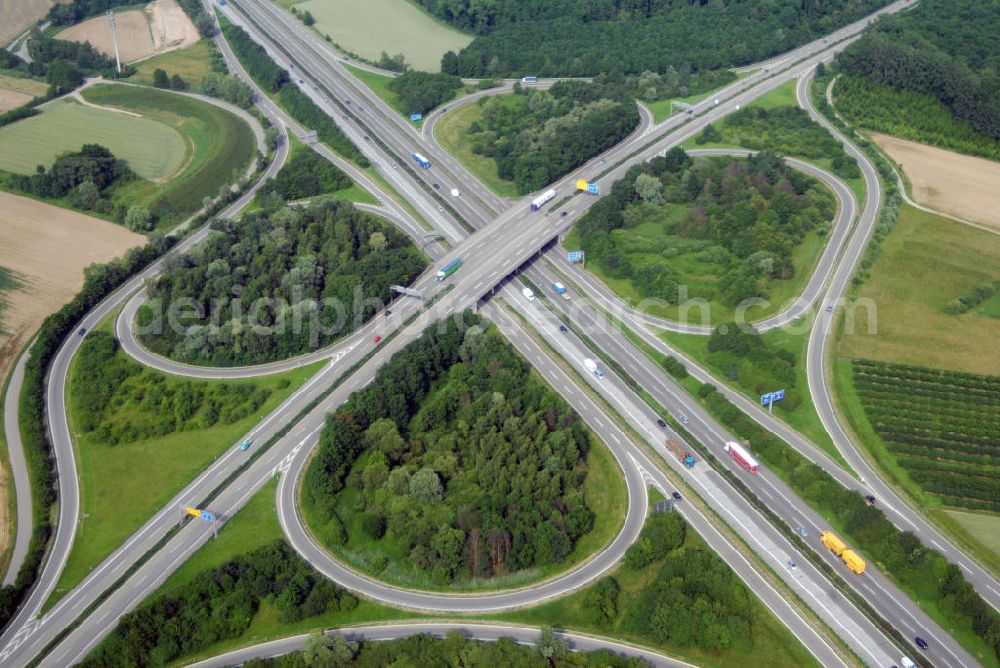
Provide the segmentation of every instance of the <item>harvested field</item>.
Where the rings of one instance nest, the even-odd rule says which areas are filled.
[[[120,255],[129,248],[145,243],[145,238],[118,225],[28,198],[0,191],[0,267],[4,268],[8,277],[7,288],[0,295],[5,303],[0,323],[0,379],[5,378],[14,355],[37,328],[45,316],[55,311],[71,298],[83,284],[83,269],[93,262],[105,262]]]
[[[872,138],[892,159],[901,165],[912,187],[912,198],[918,203],[933,209],[1000,230],[1000,210],[996,205],[996,193],[1000,191],[1000,162],[969,156],[927,145],[873,132]]]
[[[37,21],[45,16],[51,7],[58,3],[58,0],[0,0],[0,16],[3,20],[0,24],[0,46],[5,47],[27,30]]]
[[[57,156],[65,152],[79,150],[83,143],[97,143],[107,147],[117,156],[128,161],[130,167],[142,178],[153,180],[165,178],[175,173],[183,164],[189,153],[182,135],[176,130],[160,122],[111,110],[87,106],[74,100],[58,100],[45,106],[42,114],[0,128],[0,169],[26,174],[33,173],[37,164],[51,165]]]
[[[32,101],[33,97],[44,95],[47,89],[46,84],[30,79],[0,75],[0,114]]]
[[[122,62],[131,63],[154,55],[195,44],[200,38],[197,30],[175,0],[157,0],[142,10],[132,10],[115,13],[119,54]],[[110,29],[106,16],[93,17],[58,33],[57,38],[78,42],[88,41],[98,50],[110,57],[114,57],[114,46]]]

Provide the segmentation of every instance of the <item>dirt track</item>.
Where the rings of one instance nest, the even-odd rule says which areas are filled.
[[[1000,190],[1000,162],[969,156],[890,136],[873,133],[872,137],[883,150],[895,161],[901,165],[912,187],[911,197],[920,205],[1000,230],[1000,209],[997,205],[997,194]]]

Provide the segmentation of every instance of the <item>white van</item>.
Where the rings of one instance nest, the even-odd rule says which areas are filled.
[[[529,288],[522,288],[522,293],[525,298],[529,301],[534,301],[535,297],[533,291]]]

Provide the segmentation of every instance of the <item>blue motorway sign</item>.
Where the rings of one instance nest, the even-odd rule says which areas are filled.
[[[774,392],[773,401],[778,401],[783,399],[785,395],[785,390],[782,389]]]
[[[773,393],[769,392],[762,395],[761,398],[761,406],[765,406],[772,402]]]
[[[584,256],[584,252],[582,251],[567,252],[567,260],[571,262],[576,262],[582,260]]]
[[[201,511],[200,514],[201,519],[205,520],[206,521],[213,521],[214,517],[211,512],[207,511]]]
[[[598,195],[600,191],[599,185],[592,183],[588,183],[587,190],[588,193]]]
[[[418,113],[410,115],[410,120],[414,122],[420,121],[423,117],[421,113]]]

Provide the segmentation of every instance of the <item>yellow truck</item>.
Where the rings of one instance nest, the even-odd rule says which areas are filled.
[[[822,544],[839,556],[841,556],[847,548],[846,544],[841,541],[836,535],[831,532],[827,531],[822,533],[820,537]]]
[[[823,545],[842,558],[842,559],[851,571],[859,575],[865,572],[866,562],[855,552],[847,548],[846,544],[831,532],[827,531],[821,534],[820,538]]]
[[[841,557],[850,570],[859,575],[865,572],[866,564],[865,560],[852,550],[849,549],[844,551]]]

